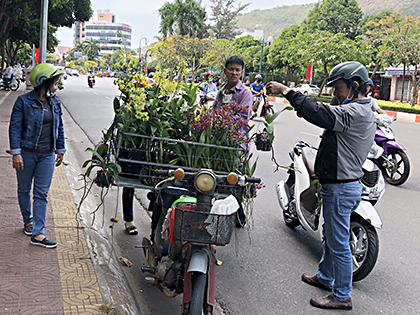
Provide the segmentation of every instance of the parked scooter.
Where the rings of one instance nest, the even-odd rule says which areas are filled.
[[[0,88],[2,88],[6,90],[9,89],[13,91],[14,91],[18,90],[20,85],[18,81],[13,77],[9,82],[10,83],[6,84],[3,79],[0,79]]]
[[[267,95],[262,91],[261,90],[259,98],[260,100],[258,106],[255,108],[253,108],[253,112],[251,118],[252,119],[262,117],[266,118],[267,114],[272,115],[274,114],[273,104],[272,106],[269,102]]]
[[[142,271],[152,275],[146,278],[169,297],[173,297],[179,294],[183,293],[182,315],[215,315],[216,266],[221,264],[216,258],[215,245],[227,245],[230,241],[239,204],[232,195],[224,199],[226,192],[239,186],[243,186],[248,182],[258,183],[261,179],[249,178],[233,173],[219,175],[209,169],[202,169],[196,172],[186,172],[182,169],[174,170],[155,170],[155,176],[170,176],[156,185],[155,189],[147,194],[150,201],[148,210],[152,212],[152,231],[150,239],[144,238],[142,243],[147,265],[142,267]],[[226,211],[221,215],[222,208]],[[225,192],[220,191],[224,186]]]
[[[317,194],[318,184],[314,180],[314,165],[317,149],[302,141],[298,141],[289,155],[292,160],[288,172],[289,176],[286,182],[280,181],[276,187],[277,196],[283,212],[284,221],[289,228],[294,228],[300,225],[307,231],[309,235],[322,242],[323,212],[322,206],[318,208],[318,199]],[[362,200],[358,207],[351,215],[350,230],[350,246],[353,257],[353,281],[363,280],[373,269],[377,260],[379,251],[379,240],[375,228],[381,228],[382,223],[373,205],[380,199],[385,190],[385,182],[379,169],[373,162],[367,159],[363,166],[364,175],[361,181],[363,186]]]
[[[376,115],[377,127],[375,137],[375,141],[383,150],[383,154],[378,158],[373,160],[380,168],[386,181],[392,185],[401,185],[407,180],[410,172],[410,163],[404,147],[395,141],[395,134],[391,128],[389,127],[394,120],[393,117],[383,114]]]

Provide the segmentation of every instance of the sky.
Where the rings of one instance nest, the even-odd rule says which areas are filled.
[[[139,48],[139,42],[141,38],[146,37],[149,44],[155,41],[154,37],[159,35],[159,27],[160,19],[158,13],[158,9],[166,2],[173,2],[173,0],[121,0],[117,1],[113,0],[91,0],[92,6],[94,14],[90,21],[97,21],[97,10],[108,10],[116,15],[116,22],[128,24],[132,26],[132,36],[131,49]],[[259,0],[255,1],[249,0],[238,0],[236,5],[251,2],[245,12],[249,12],[258,9],[263,10],[285,5],[297,5],[317,2],[317,0]],[[73,46],[73,32],[71,28],[59,28],[56,35],[60,42],[59,46]],[[202,0],[202,5],[206,7],[209,16],[210,12],[210,0]],[[144,38],[141,43],[144,47],[145,41]]]

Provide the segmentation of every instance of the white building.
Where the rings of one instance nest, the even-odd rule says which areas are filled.
[[[98,13],[98,21],[94,22],[78,23],[75,24],[75,30],[74,43],[77,40],[83,41],[91,39],[98,40],[100,44],[100,53],[111,53],[114,51],[124,47],[130,51],[131,47],[132,26],[122,23],[115,23],[115,14],[109,12],[109,10],[100,10]]]

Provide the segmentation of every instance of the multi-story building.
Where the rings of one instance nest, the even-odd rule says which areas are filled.
[[[131,39],[132,29],[130,25],[122,23],[115,23],[115,14],[109,12],[109,10],[98,10],[98,21],[95,22],[75,23],[74,42],[87,40],[91,39],[98,40],[100,44],[100,53],[111,53],[125,46],[127,50],[131,50]]]

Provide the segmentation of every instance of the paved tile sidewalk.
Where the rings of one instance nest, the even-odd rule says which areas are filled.
[[[23,224],[17,200],[17,187],[15,171],[12,167],[11,158],[5,151],[9,148],[8,139],[8,125],[12,107],[18,95],[27,92],[22,88],[17,92],[10,92],[0,91],[0,243],[0,315],[17,314],[25,315],[94,314],[101,314],[99,307],[103,303],[82,229],[77,229],[76,208],[62,166],[56,168],[49,196],[46,225],[46,236],[51,239],[57,241],[58,245],[56,249],[48,249],[37,246],[30,245],[30,238],[23,233]]]

